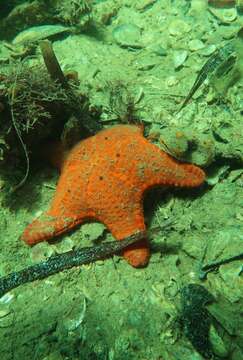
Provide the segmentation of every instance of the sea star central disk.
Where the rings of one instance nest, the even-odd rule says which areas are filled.
[[[144,192],[154,186],[165,185],[192,187],[201,185],[205,176],[203,171],[194,165],[181,163],[174,159],[144,138],[140,127],[133,125],[118,125],[102,131],[95,135],[78,143],[71,151],[64,162],[54,198],[48,211],[42,215],[27,227],[21,238],[27,243],[31,245],[57,236],[88,220],[97,220],[105,224],[117,240],[121,240],[126,237],[145,229],[143,210],[143,196]],[[149,258],[149,247],[145,239],[124,250],[124,256],[132,266],[138,267],[146,265]]]

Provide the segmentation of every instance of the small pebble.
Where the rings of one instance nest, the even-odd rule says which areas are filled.
[[[146,71],[151,70],[154,66],[158,64],[158,62],[157,58],[154,58],[150,56],[148,57],[144,57],[137,60],[136,63],[138,70]]]
[[[211,7],[213,8],[209,8],[213,16],[216,17],[219,22],[223,24],[228,24],[236,20],[237,16],[237,12],[235,7],[227,9],[223,9],[215,8]]]
[[[179,81],[175,76],[171,76],[167,78],[166,81],[167,86],[170,87],[177,85]]]
[[[13,294],[9,292],[10,293],[7,293],[0,298],[0,303],[3,304],[7,304],[9,303],[13,300],[14,296]]]
[[[183,157],[188,150],[188,140],[186,135],[181,131],[173,132],[175,131],[164,131],[160,137],[160,142],[161,144],[166,146],[169,150],[173,156],[179,159]]]
[[[193,14],[200,15],[204,16],[208,6],[207,1],[203,0],[191,0],[190,10],[190,14]]]
[[[142,48],[141,42],[141,31],[139,27],[133,24],[124,24],[117,26],[113,31],[113,35],[114,39],[119,46],[127,48],[129,47],[132,48]]]
[[[211,138],[207,139],[205,135],[205,139],[201,139],[197,138],[196,142],[195,140],[196,145],[195,149],[190,155],[191,162],[199,166],[204,167],[208,166],[214,161],[215,155],[215,148],[213,140]]]
[[[170,25],[169,26],[169,34],[176,37],[180,37],[187,33],[191,30],[191,26],[185,22],[179,19],[172,21]]]
[[[237,32],[239,29],[236,25],[236,27],[232,25],[232,26],[225,25],[220,27],[221,29],[222,38],[226,40],[229,40],[234,38],[237,33]]]
[[[42,242],[37,244],[31,249],[31,260],[35,263],[37,263],[45,260],[54,254],[54,248],[46,242]]]
[[[92,223],[83,224],[80,230],[81,230],[82,237],[86,238],[90,241],[94,241],[104,234],[105,227],[102,223],[94,222]]]
[[[187,58],[188,54],[189,53],[185,50],[177,50],[179,51],[174,51],[173,56],[173,60],[174,68],[177,69],[181,67],[183,65]]]
[[[162,45],[158,44],[153,44],[155,45],[151,45],[149,48],[149,50],[153,52],[155,54],[161,56],[165,56],[167,55],[167,51]]]
[[[205,46],[203,42],[201,40],[197,39],[194,39],[190,41],[189,42],[188,46],[190,51],[197,51],[203,49]]]
[[[200,52],[201,55],[205,56],[209,56],[213,54],[216,50],[216,46],[214,45],[210,45],[208,46],[203,48]]]
[[[5,308],[7,309],[0,310],[0,318],[2,318],[6,316],[11,312],[9,308]]]
[[[146,10],[146,9],[151,7],[157,0],[139,0],[136,5],[136,9],[142,11]]]
[[[58,253],[62,253],[67,252],[73,250],[74,246],[74,244],[73,240],[69,237],[65,237],[61,242],[57,243],[56,244],[55,246],[57,254]]]

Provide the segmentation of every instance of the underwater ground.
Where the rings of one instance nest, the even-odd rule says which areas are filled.
[[[15,46],[13,38],[28,28],[34,41],[49,37],[53,30],[52,26],[59,24],[77,29],[59,34],[51,43],[63,70],[72,70],[78,73],[81,91],[89,101],[88,111],[104,128],[121,122],[138,121],[144,123],[146,137],[177,158],[191,162],[203,168],[207,175],[206,183],[198,189],[154,189],[145,198],[144,209],[152,254],[148,267],[141,269],[132,268],[119,256],[68,270],[45,279],[21,286],[0,298],[0,354],[2,360],[59,360],[63,359],[102,360],[197,360],[205,358],[239,360],[243,359],[243,258],[220,266],[200,280],[200,269],[202,265],[243,254],[243,62],[242,12],[234,6],[227,8],[209,6],[204,0],[151,0],[55,1],[55,10],[49,6],[49,1],[11,1],[7,6],[0,2],[0,75],[10,63],[9,58],[25,59],[25,49]],[[4,130],[7,116],[0,105],[0,149],[6,147],[0,157],[3,162],[0,175],[0,239],[1,243],[0,264],[1,276],[41,261],[54,254],[112,239],[109,233],[101,223],[85,224],[51,244],[44,242],[31,248],[18,239],[28,223],[47,209],[53,196],[59,173],[44,162],[35,163],[31,159],[28,177],[23,186],[6,197],[9,181],[17,183],[25,166],[24,156],[11,168],[11,159],[24,151],[18,144],[18,152]],[[210,67],[206,79],[185,106],[179,110],[202,68],[215,51],[234,40],[232,53]],[[25,61],[27,65],[43,61],[39,47]],[[4,163],[8,139],[14,151]],[[33,26],[49,25],[46,34],[38,35],[42,28],[31,30]],[[72,126],[72,121],[65,123],[65,130]],[[201,294],[201,286],[209,291]],[[29,141],[24,131],[23,138]],[[75,11],[80,15],[75,19]]]

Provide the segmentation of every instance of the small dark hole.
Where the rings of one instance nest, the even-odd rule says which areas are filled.
[[[118,153],[115,155],[118,157],[120,157],[120,154]]]
[[[98,178],[101,180],[103,180],[103,177],[101,176]]]

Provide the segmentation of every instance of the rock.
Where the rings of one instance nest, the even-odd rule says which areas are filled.
[[[129,48],[129,47],[138,49],[143,47],[141,43],[141,31],[139,27],[133,24],[124,24],[117,26],[113,31],[113,36],[117,44],[122,47]]]
[[[209,56],[213,54],[216,50],[216,46],[214,45],[211,45],[204,47],[200,52],[201,55],[205,56]]]
[[[45,260],[54,254],[54,248],[46,242],[42,242],[37,244],[31,249],[31,258],[34,263],[37,263]]]
[[[226,25],[224,26],[220,26],[220,30],[219,32],[223,39],[227,40],[231,40],[231,39],[235,38],[236,35],[239,30],[239,27],[236,25],[235,27],[233,24],[230,26]]]
[[[175,70],[176,69],[180,68],[184,63],[186,61],[188,54],[189,53],[185,50],[177,50],[179,51],[174,51],[173,56],[173,61]]]
[[[67,252],[73,250],[74,246],[73,239],[72,241],[71,237],[65,237],[61,242],[57,243],[56,242],[55,248],[57,253],[62,253]]]
[[[0,298],[0,304],[7,304],[11,302],[12,302],[15,297],[12,293],[9,292],[7,293]]]
[[[213,349],[214,354],[220,357],[220,358],[224,358],[228,357],[229,353],[229,348],[228,350],[222,339],[217,332],[214,326],[211,326],[209,334],[209,338]]]
[[[183,157],[188,150],[188,140],[186,134],[185,135],[182,131],[178,131],[166,129],[161,131],[160,142],[162,144],[162,148],[164,146],[171,152],[172,156],[173,156],[179,159],[183,158]]]
[[[161,56],[165,56],[167,55],[167,51],[162,45],[158,44],[154,44],[150,46],[149,45],[149,50],[155,54]]]
[[[177,85],[179,82],[178,78],[176,78],[176,77],[172,75],[170,76],[166,79],[166,84],[169,88],[170,87]]]
[[[178,19],[175,20],[170,23],[169,28],[169,34],[176,37],[181,37],[186,33],[187,33],[191,30],[191,26],[182,20]]]
[[[201,40],[197,39],[194,39],[190,41],[189,42],[188,46],[190,51],[197,51],[203,49],[205,46],[203,42]]]
[[[145,57],[140,58],[136,61],[137,69],[140,70],[144,71],[151,70],[154,66],[159,64],[160,62],[157,57],[153,57],[150,53],[148,56],[143,56]]]
[[[136,9],[140,11],[144,11],[149,8],[153,6],[152,5],[158,0],[139,0],[138,2],[137,0]]]
[[[204,135],[200,136],[202,137],[195,137],[192,141],[192,143],[193,141],[195,146],[193,151],[191,152],[190,157],[190,161],[195,164],[202,167],[208,166],[214,161],[215,155],[215,145],[213,140],[210,136]]]
[[[225,297],[227,299],[232,303],[236,303],[242,300],[243,296],[242,291],[241,278],[239,275],[241,272],[241,268],[242,266],[237,264],[237,262],[231,262],[231,263],[224,265],[222,265],[219,269],[219,274],[223,281],[222,286],[222,293]],[[239,250],[238,255],[240,252]]]
[[[52,36],[66,32],[70,32],[70,28],[60,25],[43,25],[39,26],[31,27],[21,32],[14,38],[12,43],[15,45],[19,45],[19,44],[23,45],[41,40],[46,39]]]
[[[191,0],[190,10],[190,14],[193,15],[199,15],[204,16],[207,9],[207,2],[204,0]]]
[[[82,236],[86,237],[90,240],[88,241],[93,241],[95,240],[103,234],[105,227],[103,224],[99,223],[88,223],[82,225],[81,230]]]
[[[220,23],[225,24],[229,24],[235,20],[236,20],[237,16],[237,12],[235,7],[228,9],[217,8],[209,7],[210,11],[212,14]]]
[[[67,314],[62,320],[62,325],[64,329],[68,332],[75,331],[82,323],[84,319],[86,311],[86,300],[84,296],[83,301],[83,306],[74,306]],[[80,302],[81,304],[81,299]]]

